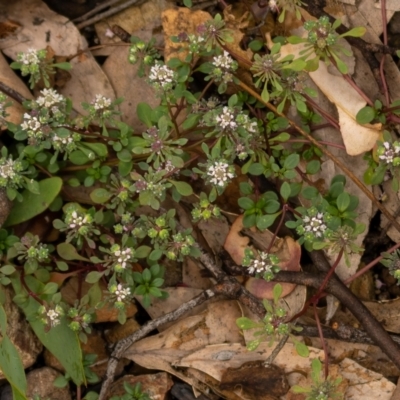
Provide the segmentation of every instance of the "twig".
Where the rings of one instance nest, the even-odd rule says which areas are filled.
[[[215,296],[216,292],[212,289],[208,289],[203,292],[191,300],[183,304],[174,311],[166,314],[164,316],[148,322],[141,327],[138,331],[136,331],[131,335],[117,342],[107,366],[106,379],[104,380],[98,400],[104,400],[106,396],[110,386],[113,381],[117,365],[119,360],[125,351],[134,343],[144,337],[153,330],[166,323],[177,320],[180,317],[186,312],[201,304],[207,300]]]
[[[398,368],[400,368],[400,348],[398,344],[394,342],[388,333],[358,298],[334,275],[328,283],[325,289],[326,292],[334,296],[348,308],[361,324],[374,343],[381,348],[381,349]],[[317,273],[281,271],[276,276],[274,281],[291,283],[309,286],[318,289],[322,285],[324,278],[324,273]]]
[[[25,101],[28,100],[16,91],[2,82],[0,80],[0,91],[2,92],[16,101],[21,104]]]
[[[286,335],[281,338],[281,339],[272,352],[268,357],[266,361],[264,362],[264,366],[267,366],[273,363],[274,360],[277,356],[286,343],[289,337],[289,335]]]
[[[373,341],[365,331],[347,325],[341,324],[335,329],[330,327],[322,326],[322,332],[325,339],[333,339],[343,341],[350,343],[372,344],[375,345],[374,341]],[[315,326],[309,326],[304,324],[298,323],[297,326],[301,327],[302,331],[298,335],[309,337],[319,337],[319,329]],[[400,336],[391,334],[390,336],[394,342],[400,345]]]
[[[78,29],[82,29],[83,28],[91,25],[103,19],[111,16],[125,9],[130,6],[135,4],[139,5],[145,2],[145,0],[127,0],[126,2],[115,7],[102,13],[100,13],[93,17],[87,20],[76,25]]]
[[[95,7],[91,10],[83,15],[79,17],[74,19],[73,22],[76,23],[80,22],[85,20],[93,15],[94,15],[106,8],[120,2],[120,0],[109,0],[102,3]]]

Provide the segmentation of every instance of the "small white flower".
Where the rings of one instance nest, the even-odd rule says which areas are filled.
[[[215,67],[219,68],[223,68],[227,70],[231,69],[234,63],[234,61],[230,55],[227,51],[224,51],[223,55],[217,56],[214,57],[212,62]]]
[[[88,215],[81,216],[75,211],[73,211],[70,216],[71,217],[67,218],[69,228],[73,229],[82,227],[83,226],[90,223]]]
[[[121,302],[125,299],[130,296],[131,293],[130,288],[124,288],[122,284],[118,284],[117,287],[117,289],[115,290],[115,294],[117,297],[117,301],[119,302]]]
[[[234,129],[238,126],[234,119],[234,114],[232,110],[228,107],[226,106],[224,107],[223,108],[222,113],[216,117],[216,121],[218,125],[219,124],[222,129],[231,128],[229,129]]]
[[[165,65],[156,64],[150,68],[149,79],[152,83],[159,84],[162,88],[164,88],[172,84],[174,79],[174,72],[169,68]]]
[[[213,165],[209,166],[207,170],[207,174],[210,178],[211,183],[217,186],[223,187],[227,184],[230,179],[234,178],[235,175],[231,169],[228,163],[224,161],[216,161]]]
[[[15,161],[14,161],[10,158],[6,160],[0,165],[0,177],[6,179],[12,180],[16,175],[15,166]]]
[[[51,326],[53,327],[57,326],[60,322],[60,319],[63,314],[63,311],[61,307],[59,306],[54,307],[56,308],[49,309],[46,313],[46,315],[49,321]]]
[[[322,237],[324,233],[327,228],[326,224],[324,222],[324,214],[320,212],[315,216],[313,217],[306,216],[303,218],[303,222],[304,230],[307,232],[313,233],[317,238]]]
[[[38,97],[35,101],[41,106],[45,106],[43,107],[49,108],[55,105],[56,104],[63,102],[65,99],[62,95],[58,94],[54,89],[43,89],[41,92],[42,96]]]
[[[38,119],[37,117],[34,117],[27,113],[25,113],[24,116],[24,121],[22,122],[21,127],[23,130],[30,131],[33,133],[37,133],[41,128],[41,124]]]
[[[21,53],[21,55],[19,57],[19,61],[26,65],[38,64],[39,62],[39,58],[36,50],[31,48],[25,53]]]
[[[92,103],[96,111],[97,110],[102,110],[106,109],[110,106],[112,102],[111,99],[107,98],[104,96],[100,94],[97,94],[94,101]]]
[[[118,265],[119,267],[124,269],[127,267],[127,263],[133,258],[133,252],[131,248],[127,248],[122,250],[118,247],[114,250],[113,254],[117,259]]]
[[[384,161],[388,164],[394,163],[393,162],[395,157],[399,155],[400,151],[400,146],[398,142],[396,142],[393,144],[387,141],[383,143],[385,150],[383,154],[379,155],[379,159]]]

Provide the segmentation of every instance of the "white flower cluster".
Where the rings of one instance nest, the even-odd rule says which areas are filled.
[[[214,185],[222,187],[226,186],[230,179],[235,178],[234,169],[224,160],[220,161],[216,161],[213,165],[209,166],[206,172],[209,178],[210,183],[214,184]]]
[[[62,95],[58,94],[54,89],[43,89],[40,93],[43,95],[39,97],[35,100],[39,106],[43,106],[47,108],[49,108],[57,104],[62,103],[65,99]]]
[[[16,163],[19,161],[14,161],[10,158],[8,159],[4,159],[4,160],[0,165],[0,177],[4,179],[11,180],[17,175],[16,170]]]
[[[58,305],[54,308],[49,309],[46,313],[47,318],[50,323],[51,327],[54,327],[58,325],[63,314],[63,310],[60,305],[59,307]]]
[[[233,129],[237,128],[237,124],[235,121],[234,116],[235,118],[234,112],[230,107],[224,106],[220,115],[217,115],[216,119],[216,123],[223,129]]]
[[[19,173],[23,171],[23,166],[20,160],[13,160],[10,158],[2,157],[0,160],[0,187],[4,188],[8,188],[12,187],[17,188],[21,186],[23,182],[23,176]]]
[[[73,211],[67,220],[68,220],[68,225],[70,229],[75,229],[91,223],[91,219],[89,215],[85,214],[84,216],[78,215],[77,211]]]
[[[42,125],[38,119],[38,118],[27,113],[25,113],[23,117],[24,119],[21,125],[21,128],[25,131],[27,131],[29,137],[33,137],[37,139],[41,139],[43,137],[42,126]]]
[[[320,212],[315,215],[314,217],[306,216],[303,219],[303,226],[306,233],[308,232],[313,234],[314,236],[318,238],[322,237],[327,227],[324,221],[324,214]]]
[[[400,155],[400,145],[396,142],[393,144],[387,141],[383,143],[384,148],[383,153],[379,155],[379,159],[389,164],[393,163],[395,157],[399,157]]]
[[[269,254],[264,252],[260,252],[259,257],[259,259],[254,259],[250,265],[248,267],[248,272],[251,274],[255,273],[259,274],[269,272],[271,272],[273,266],[270,259]]]
[[[258,126],[256,121],[251,121],[247,114],[243,114],[245,113],[241,113],[237,116],[236,120],[237,124],[241,126],[248,132],[252,134],[257,133],[258,133]]]
[[[174,71],[169,68],[165,65],[155,64],[157,65],[152,66],[150,70],[149,76],[149,80],[153,83],[158,86],[158,85],[165,89],[171,86],[172,86],[174,79]]]
[[[116,295],[117,299],[118,302],[122,302],[131,295],[131,291],[130,288],[124,288],[122,284],[118,284],[114,294]]]
[[[227,51],[224,51],[223,55],[215,56],[213,59],[212,63],[215,67],[224,69],[229,70],[233,67],[235,70],[235,66],[236,62],[235,62]]]
[[[123,250],[121,250],[118,246],[114,251],[113,253],[116,258],[117,256],[117,262],[119,263],[119,267],[123,269],[125,269],[127,265],[127,264],[133,257],[133,252],[131,248],[127,248]]]
[[[111,104],[112,103],[111,99],[107,98],[104,96],[100,94],[97,94],[94,101],[92,101],[93,106],[96,111],[107,109]]]
[[[74,139],[71,137],[61,137],[55,134],[52,137],[52,142],[53,140],[52,146],[53,144],[54,149],[61,151],[67,149],[74,143]]]
[[[26,65],[34,65],[39,64],[40,60],[37,53],[37,50],[31,48],[25,53],[20,53],[18,56],[18,61]]]

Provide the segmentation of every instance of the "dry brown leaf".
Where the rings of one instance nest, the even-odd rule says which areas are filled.
[[[300,267],[301,248],[299,244],[290,237],[285,237],[284,239],[276,238],[274,245],[270,251],[271,254],[274,254],[281,260],[279,265],[282,270],[299,271]],[[246,247],[249,247],[249,238],[241,235],[241,231],[244,230],[243,223],[243,216],[239,216],[233,224],[224,244],[224,248],[230,255],[237,265],[242,265]],[[273,299],[273,288],[276,282],[268,282],[262,279],[249,278],[246,283],[246,288],[253,294],[259,298],[266,299]],[[252,234],[253,241],[255,241],[259,249],[264,251],[268,249],[269,244],[274,236],[271,232],[267,230],[263,232],[253,229]],[[288,283],[281,283],[282,287],[282,297],[285,297],[293,291],[296,285]]]
[[[33,97],[23,81],[19,78],[9,66],[3,55],[0,52],[0,81],[23,96],[26,99],[32,99]],[[6,121],[16,124],[19,124],[22,120],[22,116],[24,112],[24,108],[18,103],[14,100],[8,97],[7,96],[7,100],[13,104],[7,109],[7,114],[9,114],[6,119]],[[5,128],[5,124],[3,127],[0,122],[0,129]]]
[[[210,14],[201,10],[193,11],[187,8],[178,8],[172,9],[165,10],[162,14],[162,22],[165,38],[165,46],[164,55],[166,63],[170,59],[176,57],[183,61],[187,55],[187,51],[181,51],[181,49],[188,46],[183,43],[175,43],[169,38],[172,36],[177,36],[182,33],[191,34],[197,33],[196,32],[197,27],[212,18]]]
[[[21,25],[21,29],[16,31],[15,34],[2,40],[0,46],[4,54],[14,60],[19,52],[26,52],[29,48],[44,49],[49,45],[58,56],[72,56],[87,48],[87,43],[74,24],[66,18],[51,11],[42,0],[20,0],[13,2],[3,2],[0,6],[0,15],[14,21]],[[83,113],[81,102],[91,102],[97,93],[114,100],[115,96],[107,77],[89,51],[72,59],[71,79],[65,87],[60,89],[60,93],[72,99],[76,110]]]
[[[121,113],[121,120],[133,128],[136,133],[140,133],[148,128],[137,116],[136,110],[138,103],[145,102],[153,108],[159,105],[159,98],[157,98],[155,90],[148,84],[144,78],[138,76],[139,63],[133,65],[128,62],[129,47],[115,47],[103,65],[103,69],[109,80],[115,92],[115,96],[124,98],[124,102],[119,105]]]

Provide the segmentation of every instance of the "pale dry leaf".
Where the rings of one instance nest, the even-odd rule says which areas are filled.
[[[134,5],[125,9],[120,12],[109,17],[95,24],[95,29],[100,42],[100,44],[107,45],[108,44],[112,45],[120,42],[119,37],[110,35],[111,28],[115,25],[120,27],[130,34],[138,36],[148,41],[154,35],[153,31],[161,26],[161,12],[167,8],[172,7],[172,3],[165,0],[154,0],[152,1],[147,1],[139,5]],[[113,46],[107,47],[106,45],[105,47],[96,51],[96,55],[108,55],[112,53]]]
[[[115,47],[103,65],[103,69],[111,84],[117,98],[121,97],[125,99],[119,106],[121,113],[121,120],[133,128],[135,133],[140,133],[148,128],[138,117],[136,110],[139,103],[144,102],[154,108],[159,105],[160,100],[157,96],[155,91],[144,78],[138,76],[139,63],[133,65],[128,62],[129,47]]]
[[[245,253],[245,249],[249,247],[249,237],[245,236],[242,232],[251,235],[253,241],[257,246],[260,251],[266,251],[271,241],[274,237],[273,233],[267,230],[261,232],[256,229],[249,230],[245,230],[243,224],[243,215],[240,215],[234,222],[224,244],[224,248],[230,255],[237,265],[242,265],[243,260]],[[276,255],[280,261],[279,265],[282,270],[299,271],[301,267],[300,268],[301,246],[289,236],[284,238],[275,238],[274,245],[270,250],[270,253]],[[276,282],[268,282],[263,279],[254,278],[250,277],[246,282],[245,287],[253,294],[257,297],[263,299],[273,299],[273,288]],[[282,282],[282,297],[289,295],[297,285],[294,284]]]
[[[220,254],[223,249],[224,244],[227,236],[228,236],[230,228],[227,219],[223,216],[217,218],[211,218],[207,220],[202,220],[198,223],[198,227],[206,241],[209,246],[215,254]]]
[[[45,49],[48,45],[53,49],[56,55],[63,56],[72,56],[87,48],[87,43],[74,24],[64,17],[54,12],[41,0],[21,0],[13,2],[3,2],[0,6],[0,14],[9,19],[16,21],[21,25],[21,29],[17,31],[15,35],[9,36],[0,42],[0,47],[4,54],[14,60],[19,52],[25,52],[29,49]],[[79,112],[84,112],[80,102],[90,102],[94,99],[96,94],[101,94],[111,99],[115,98],[113,90],[106,76],[90,52],[85,52],[72,59],[71,79],[65,87],[58,89],[60,93],[72,99],[75,109]]]
[[[197,351],[181,359],[177,366],[184,367],[189,367],[205,371],[215,379],[220,380],[229,363],[229,368],[238,368],[246,362],[261,360],[266,360],[271,353],[274,347],[268,347],[268,343],[263,343],[253,352],[249,352],[245,347],[237,344],[230,344],[215,346],[209,346],[203,349]],[[348,385],[345,390],[345,399],[365,399],[372,400],[377,398],[388,400],[395,389],[395,385],[381,375],[364,368],[352,360],[346,358],[338,364],[339,369],[336,374],[348,380]],[[296,371],[301,371],[310,374],[311,359],[318,357],[324,359],[323,351],[309,346],[310,356],[306,358],[297,355],[294,345],[288,342],[282,349],[274,360],[274,364],[283,369],[287,375],[290,386],[298,384],[299,380],[299,374],[292,374]],[[227,351],[234,353],[228,362],[216,360],[215,354]]]
[[[152,298],[150,306],[145,309],[152,319],[155,319],[175,310],[183,304],[189,301],[202,292],[202,289],[187,287],[169,287],[161,289],[169,294],[168,295],[167,299]],[[191,315],[195,315],[203,311],[207,306],[203,303],[183,315],[186,317]],[[163,330],[175,324],[172,322],[164,325],[157,329]],[[142,296],[136,296],[136,301],[142,302]]]
[[[180,358],[189,354],[194,351],[209,345],[221,343],[243,343],[243,338],[239,330],[236,325],[236,319],[240,317],[241,313],[238,305],[236,301],[228,300],[220,300],[220,301],[208,304],[204,312],[197,315],[184,318],[177,321],[167,329],[161,333],[142,340],[132,345],[125,353],[123,357],[131,359],[150,369],[159,369],[154,366],[148,366],[155,361],[150,361],[148,357],[161,358],[166,362],[172,364],[176,363]],[[146,358],[144,363],[136,360]]]
[[[200,271],[205,271],[198,261],[187,256],[183,262],[182,276],[182,280],[183,284],[190,288],[195,288],[203,290],[209,289],[213,286],[209,277],[204,277]]]
[[[363,153],[372,149],[378,139],[381,129],[381,125],[377,124],[373,126],[369,126],[361,125],[356,122],[356,113],[367,104],[357,91],[346,81],[341,77],[330,74],[325,63],[320,60],[319,68],[315,71],[309,73],[310,78],[312,79],[321,91],[336,107],[338,112],[339,118],[340,129],[347,153],[350,155],[358,155]],[[303,44],[299,45],[287,44],[281,47],[281,57],[291,54],[298,56],[300,51],[304,48]]]
[[[194,11],[187,8],[177,8],[175,9],[168,9],[162,12],[162,22],[165,38],[165,45],[164,56],[166,62],[172,58],[176,57],[183,61],[186,57],[189,51],[181,49],[187,48],[187,43],[174,43],[171,39],[172,36],[177,36],[182,33],[191,34],[195,34],[198,26],[213,18],[210,14],[201,10]]]
[[[33,98],[32,94],[27,88],[25,84],[15,73],[9,66],[3,55],[0,52],[0,81],[23,96],[24,98],[29,100]],[[18,124],[22,121],[22,117],[25,111],[21,104],[17,102],[9,97],[7,97],[7,102],[11,102],[13,104],[7,108],[7,114],[9,114],[6,119],[6,121],[16,124]],[[0,123],[0,128],[4,128],[7,126],[3,125],[2,127]]]

